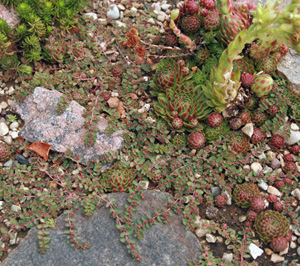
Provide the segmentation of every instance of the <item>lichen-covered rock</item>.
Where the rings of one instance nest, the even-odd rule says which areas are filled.
[[[52,145],[51,149],[58,152],[66,152],[69,148],[75,155],[79,155],[83,159],[82,162],[85,163],[93,159],[97,160],[102,156],[111,151],[118,151],[123,145],[122,131],[117,131],[110,136],[104,133],[104,131],[108,124],[105,118],[100,117],[97,126],[98,130],[96,141],[94,145],[90,147],[85,144],[85,134],[88,130],[84,128],[85,119],[83,115],[85,108],[73,100],[62,114],[57,114],[57,105],[60,99],[63,94],[55,90],[48,90],[37,86],[32,94],[26,97],[24,101],[14,106],[15,111],[20,114],[25,123],[19,135],[31,142],[37,142],[41,141],[50,145]]]

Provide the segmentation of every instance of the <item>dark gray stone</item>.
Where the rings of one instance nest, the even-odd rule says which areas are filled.
[[[201,246],[198,240],[194,234],[185,230],[185,226],[181,222],[182,216],[176,215],[170,218],[170,224],[158,224],[154,225],[144,233],[144,238],[136,243],[142,257],[142,263],[135,262],[127,251],[125,245],[120,242],[119,232],[115,227],[116,221],[110,217],[109,210],[103,207],[96,210],[93,216],[89,218],[83,216],[77,211],[74,222],[80,239],[91,244],[90,248],[84,251],[74,249],[71,245],[67,243],[67,238],[64,232],[66,215],[62,215],[56,219],[56,226],[49,230],[51,239],[50,243],[50,247],[45,254],[38,253],[37,228],[31,229],[26,237],[15,250],[13,250],[3,262],[0,266],[60,266],[64,265],[103,266],[182,266],[187,265],[189,261],[197,259],[201,254],[200,250]],[[167,203],[167,199],[171,197],[168,193],[153,191],[145,191],[145,200],[143,200],[138,206],[137,214],[135,218],[139,219],[149,213],[153,215],[155,209],[161,210]],[[123,208],[127,201],[128,194],[124,193],[116,193],[108,195],[108,198],[115,198],[119,206]]]
[[[17,161],[21,164],[24,164],[28,166],[29,165],[31,164],[21,155],[17,154],[16,153],[16,157],[15,157]]]

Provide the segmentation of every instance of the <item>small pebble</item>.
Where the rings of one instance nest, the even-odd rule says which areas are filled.
[[[11,210],[15,212],[19,212],[21,209],[22,208],[18,206],[13,204],[11,207]]]
[[[274,170],[270,167],[266,166],[263,170],[264,175],[265,174],[270,173]]]
[[[222,190],[218,187],[213,187],[210,189],[214,197],[218,196],[219,194],[220,196],[221,191]]]
[[[258,187],[265,191],[267,191],[268,187],[268,184],[266,183],[262,180],[258,183]]]
[[[216,237],[213,235],[209,233],[207,234],[206,235],[206,241],[209,243],[215,243],[216,241]]]
[[[298,188],[296,188],[296,189],[291,192],[291,193],[296,199],[300,201],[300,189]]]
[[[13,163],[13,160],[8,160],[10,161],[5,162],[3,166],[6,167],[11,167]]]
[[[255,172],[257,174],[259,174],[262,170],[263,169],[261,164],[257,162],[255,162],[251,164],[251,170]]]
[[[88,12],[90,13],[85,13],[84,16],[92,18],[93,20],[97,20],[97,14],[92,12]]]
[[[205,213],[207,218],[210,219],[212,219],[216,217],[218,212],[218,209],[212,206],[208,206],[206,209]]]
[[[269,186],[267,190],[268,193],[270,194],[277,195],[275,196],[281,197],[282,195],[282,193],[276,188],[272,186]]]
[[[18,138],[18,132],[14,131],[11,131],[9,134],[11,135],[12,139],[14,139]]]
[[[29,165],[31,164],[21,155],[17,154],[16,154],[15,158],[20,164],[24,164],[28,166]]]
[[[241,222],[241,223],[245,221],[247,218],[248,217],[244,215],[240,215],[242,216],[239,216],[239,222]]]
[[[267,151],[266,156],[268,157],[266,158],[272,159],[276,158],[276,153],[275,153],[272,151]]]
[[[4,122],[1,122],[0,125],[0,136],[4,136],[9,132],[9,128],[7,126]]]
[[[296,131],[300,130],[299,129],[299,126],[297,124],[293,123],[290,125],[291,130]]]
[[[271,164],[271,168],[275,170],[276,169],[280,168],[281,166],[281,165],[280,161],[276,158],[274,158],[273,160],[272,158]]]
[[[224,241],[224,240],[221,236],[217,236],[216,238],[216,242],[219,243],[223,243]]]
[[[270,259],[273,263],[277,263],[282,262],[286,259],[284,257],[277,255],[279,254],[274,253],[271,255],[271,259]]]
[[[222,259],[222,260],[226,261],[231,262],[233,258],[233,253],[224,253]]]
[[[17,122],[12,122],[9,127],[11,130],[16,129],[19,127],[19,123]]]
[[[290,244],[290,248],[293,249],[295,249],[297,246],[295,242],[291,242]]]
[[[265,253],[269,256],[273,254],[274,253],[273,250],[269,249],[270,248],[265,248]]]
[[[298,246],[297,251],[298,256],[300,256],[300,246],[299,248]]]

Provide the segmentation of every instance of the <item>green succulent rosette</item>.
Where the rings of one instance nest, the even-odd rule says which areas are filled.
[[[212,110],[206,103],[206,97],[201,89],[200,85],[194,87],[194,83],[191,81],[187,81],[184,83],[176,86],[175,89],[169,89],[165,94],[161,93],[158,96],[158,101],[154,103],[154,109],[157,115],[163,118],[167,122],[170,127],[173,127],[172,122],[176,117],[182,119],[182,128],[176,128],[177,132],[190,131],[194,131],[198,129],[200,125],[198,121],[204,120],[207,116]]]
[[[180,67],[177,63],[177,61],[171,58],[169,58],[160,62],[157,69],[152,81],[150,83],[150,87],[154,90],[151,90],[151,94],[154,96],[158,96],[158,93],[164,92],[175,87],[179,84],[189,79],[193,76],[193,73],[187,76],[183,76],[181,72]]]

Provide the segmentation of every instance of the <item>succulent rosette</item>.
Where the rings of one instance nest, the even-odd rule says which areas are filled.
[[[278,237],[285,237],[285,236],[288,232],[290,228],[290,224],[287,218],[282,214],[276,211],[270,210],[266,210],[268,211],[261,212],[258,216],[255,221],[254,227],[259,237],[262,241],[267,243]]]
[[[220,24],[219,37],[224,44],[229,44],[230,42],[234,40],[235,36],[241,31],[248,28],[250,25],[250,20],[248,15],[249,11],[248,6],[246,5],[241,5],[241,8],[236,7],[238,8],[233,9],[233,1],[231,0],[221,0],[217,1],[217,7],[221,14],[220,17]]]
[[[154,102],[154,109],[157,115],[161,116],[170,126],[179,132],[183,132],[185,130],[192,131],[197,129],[200,120],[204,120],[211,111],[211,109],[206,104],[206,98],[201,90],[200,86],[194,86],[193,81],[188,81],[183,84],[176,86],[175,89],[171,89],[167,90],[166,94],[160,93],[158,96],[158,102]],[[179,123],[176,123],[176,127],[174,127],[175,121],[179,121],[180,118],[182,121],[182,127],[178,128]]]
[[[233,192],[233,198],[236,204],[242,208],[249,208],[253,199],[259,196],[259,190],[257,186],[255,184],[251,183],[244,183],[236,186]]]
[[[105,187],[107,192],[122,192],[127,191],[135,177],[136,177],[136,172],[132,169],[130,168],[117,165],[114,165],[103,173],[102,176],[102,183]]]

